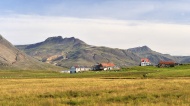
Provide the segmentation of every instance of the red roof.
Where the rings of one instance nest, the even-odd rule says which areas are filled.
[[[101,63],[100,65],[103,67],[113,67],[116,66],[112,63]]]
[[[147,58],[143,58],[142,57],[141,62],[149,62],[151,61]]]
[[[176,63],[172,61],[160,61],[159,64],[172,65]]]

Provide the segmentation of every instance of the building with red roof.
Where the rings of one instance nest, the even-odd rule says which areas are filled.
[[[110,70],[114,69],[115,65],[112,63],[101,63],[100,66],[100,70]]]
[[[151,65],[151,63],[149,59],[147,58],[142,58],[141,61],[140,66],[147,66]]]
[[[110,63],[101,63],[97,65],[95,65],[93,69],[96,70],[112,70],[116,69],[116,70],[120,68],[115,65],[116,64]]]
[[[158,67],[174,67],[176,63],[173,61],[160,61],[158,65]]]

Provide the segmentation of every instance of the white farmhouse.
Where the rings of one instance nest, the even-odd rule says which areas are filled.
[[[151,63],[149,59],[145,58],[143,58],[142,60],[141,58],[141,62],[140,66],[147,66],[151,65]]]

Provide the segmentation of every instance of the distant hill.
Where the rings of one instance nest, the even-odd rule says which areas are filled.
[[[27,70],[57,70],[61,69],[52,65],[43,63],[27,55],[23,52],[16,48],[9,42],[0,35],[0,69],[10,69]]]
[[[55,64],[59,66],[66,67],[70,67],[74,65],[83,65],[90,66],[98,63],[105,62],[112,62],[116,64],[116,65],[123,66],[138,65],[140,60],[140,57],[133,53],[125,50],[120,49],[116,49],[105,47],[101,47],[93,46],[89,45],[82,41],[78,39],[73,37],[69,38],[64,38],[64,39],[60,36],[56,36],[58,37],[52,37],[48,38],[44,41],[39,43],[28,45],[17,45],[16,47],[37,59],[44,62]]]
[[[138,47],[129,49],[126,51],[129,51],[136,54],[137,55],[142,58],[147,58],[154,64],[158,64],[159,61],[174,61],[180,63],[189,63],[190,61],[190,56],[172,56],[168,54],[163,54],[152,50],[148,47],[146,46],[142,46],[144,47]]]

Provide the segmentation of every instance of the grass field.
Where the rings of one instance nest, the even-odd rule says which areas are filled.
[[[0,71],[0,105],[3,106],[58,106],[71,105],[90,106],[94,105],[103,106],[123,106],[127,105],[136,106],[176,106],[189,106],[190,102],[190,65],[185,65],[183,66],[178,66],[174,68],[167,68],[145,67],[134,67],[122,69],[119,71],[88,72],[83,73],[71,74],[62,74],[58,72],[48,71]]]
[[[181,106],[189,106],[190,102],[190,79],[109,79],[87,78],[53,78],[49,79],[1,79],[0,86],[0,105],[5,106],[9,105],[10,106],[50,106],[73,105],[97,105],[101,106],[110,105],[136,105],[143,106],[141,105],[154,106],[156,105],[161,106],[174,106],[172,105]]]

